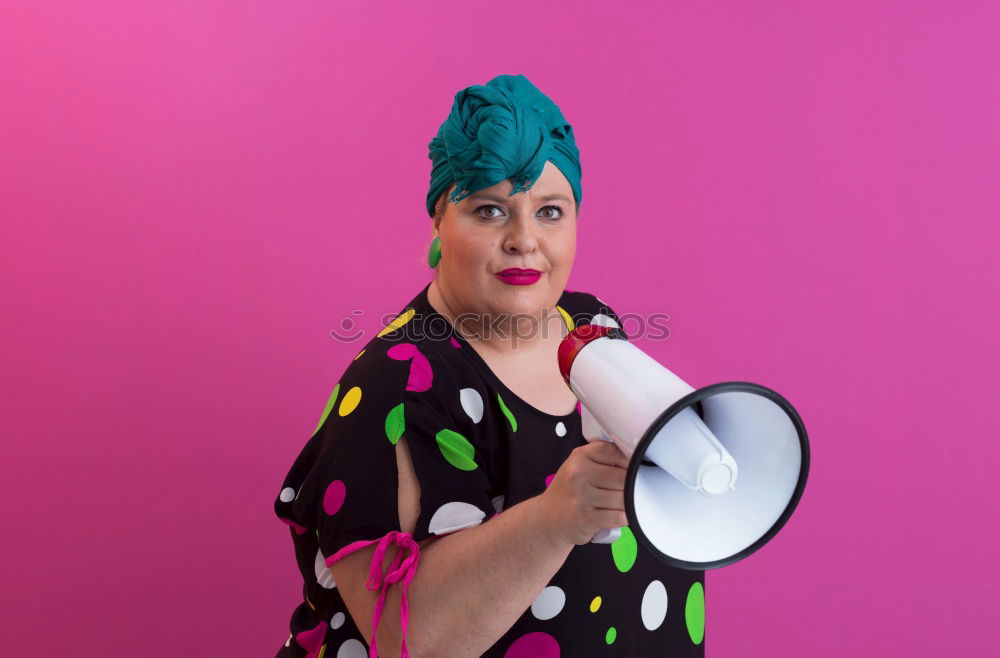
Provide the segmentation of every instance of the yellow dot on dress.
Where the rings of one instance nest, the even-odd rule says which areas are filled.
[[[340,404],[338,412],[341,417],[346,416],[356,409],[360,401],[362,394],[362,390],[356,386],[347,391]]]
[[[602,596],[596,596],[590,604],[590,611],[593,613],[597,612],[601,605],[602,601]]]
[[[570,315],[561,307],[557,305],[556,308],[561,314],[566,325],[571,332],[575,329],[575,325]]]
[[[388,325],[377,334],[377,337],[381,337],[404,326],[414,315],[414,309],[410,308],[398,316]]]
[[[354,358],[353,360],[357,360],[365,351],[365,349],[362,349]]]

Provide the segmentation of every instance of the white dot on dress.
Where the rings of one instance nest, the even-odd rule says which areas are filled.
[[[355,639],[349,639],[342,644],[338,650],[337,654],[337,658],[368,658],[368,652],[360,641]]]
[[[474,505],[463,502],[448,502],[437,509],[430,520],[428,529],[431,534],[441,535],[478,525],[485,519],[485,512]]]
[[[474,388],[463,388],[460,392],[460,400],[462,408],[474,423],[479,423],[483,416],[484,404],[481,395]]]
[[[284,645],[285,647],[289,647],[293,636],[290,634]]]
[[[556,424],[555,428],[555,432],[557,436],[561,437],[565,436],[567,431],[566,427],[564,423],[560,421]]]
[[[341,627],[344,623],[346,618],[344,612],[338,612],[332,616],[330,624],[332,629],[337,629]]]
[[[647,630],[655,630],[660,627],[664,620],[666,615],[668,604],[668,599],[667,592],[663,583],[657,580],[653,580],[647,587],[643,596],[641,606],[641,615],[643,624]]]
[[[325,589],[333,589],[335,586],[335,581],[331,571],[325,562],[325,558],[320,550],[318,550],[315,558],[314,567],[316,579],[318,584]]]
[[[296,493],[295,489],[291,487],[286,487],[281,490],[279,496],[279,500],[284,503],[288,503],[295,499]]]
[[[543,589],[543,590],[531,605],[532,614],[539,620],[547,620],[552,618],[559,614],[564,606],[566,598],[564,591],[560,588],[556,586],[549,586]]]
[[[607,315],[598,313],[600,314],[595,314],[591,320],[590,324],[613,328],[620,328],[619,324],[611,317]]]

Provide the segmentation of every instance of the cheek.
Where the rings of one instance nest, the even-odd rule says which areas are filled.
[[[447,249],[452,258],[452,262],[455,267],[455,273],[461,276],[468,276],[473,275],[475,270],[484,268],[485,264],[489,262],[490,245],[482,240],[471,239],[467,236],[455,236],[449,242]],[[443,253],[446,247],[442,246]]]
[[[554,256],[557,261],[557,267],[562,268],[567,268],[571,266],[574,258],[576,245],[575,233],[563,239],[558,242],[554,251]]]

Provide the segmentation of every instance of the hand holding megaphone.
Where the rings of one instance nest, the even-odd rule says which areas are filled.
[[[628,460],[615,444],[603,441],[594,441],[574,449],[560,467],[541,497],[547,504],[546,526],[553,535],[563,541],[578,545],[586,544],[607,528],[617,528],[627,523],[624,510],[624,490]]]

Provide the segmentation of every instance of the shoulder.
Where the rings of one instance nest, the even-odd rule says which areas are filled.
[[[387,335],[372,337],[344,368],[340,380],[341,387],[362,386],[384,395],[421,394],[432,396],[438,389],[437,375],[443,358],[441,354],[447,344],[446,337],[443,346],[441,341],[424,337],[416,337],[397,331]]]
[[[445,414],[444,398],[451,398],[460,370],[467,365],[457,354],[457,345],[452,339],[446,322],[441,326],[436,326],[435,319],[441,317],[425,313],[419,304],[410,304],[403,308],[392,321],[368,340],[344,368],[337,383],[340,398],[345,401],[349,409],[356,408],[360,411],[369,411],[377,416],[386,414],[405,401],[407,409],[418,406]],[[330,398],[337,397],[337,391]]]
[[[558,307],[563,314],[569,316],[573,326],[589,324],[596,324],[621,327],[621,321],[618,315],[611,306],[591,292],[581,291],[565,291],[558,302]]]

